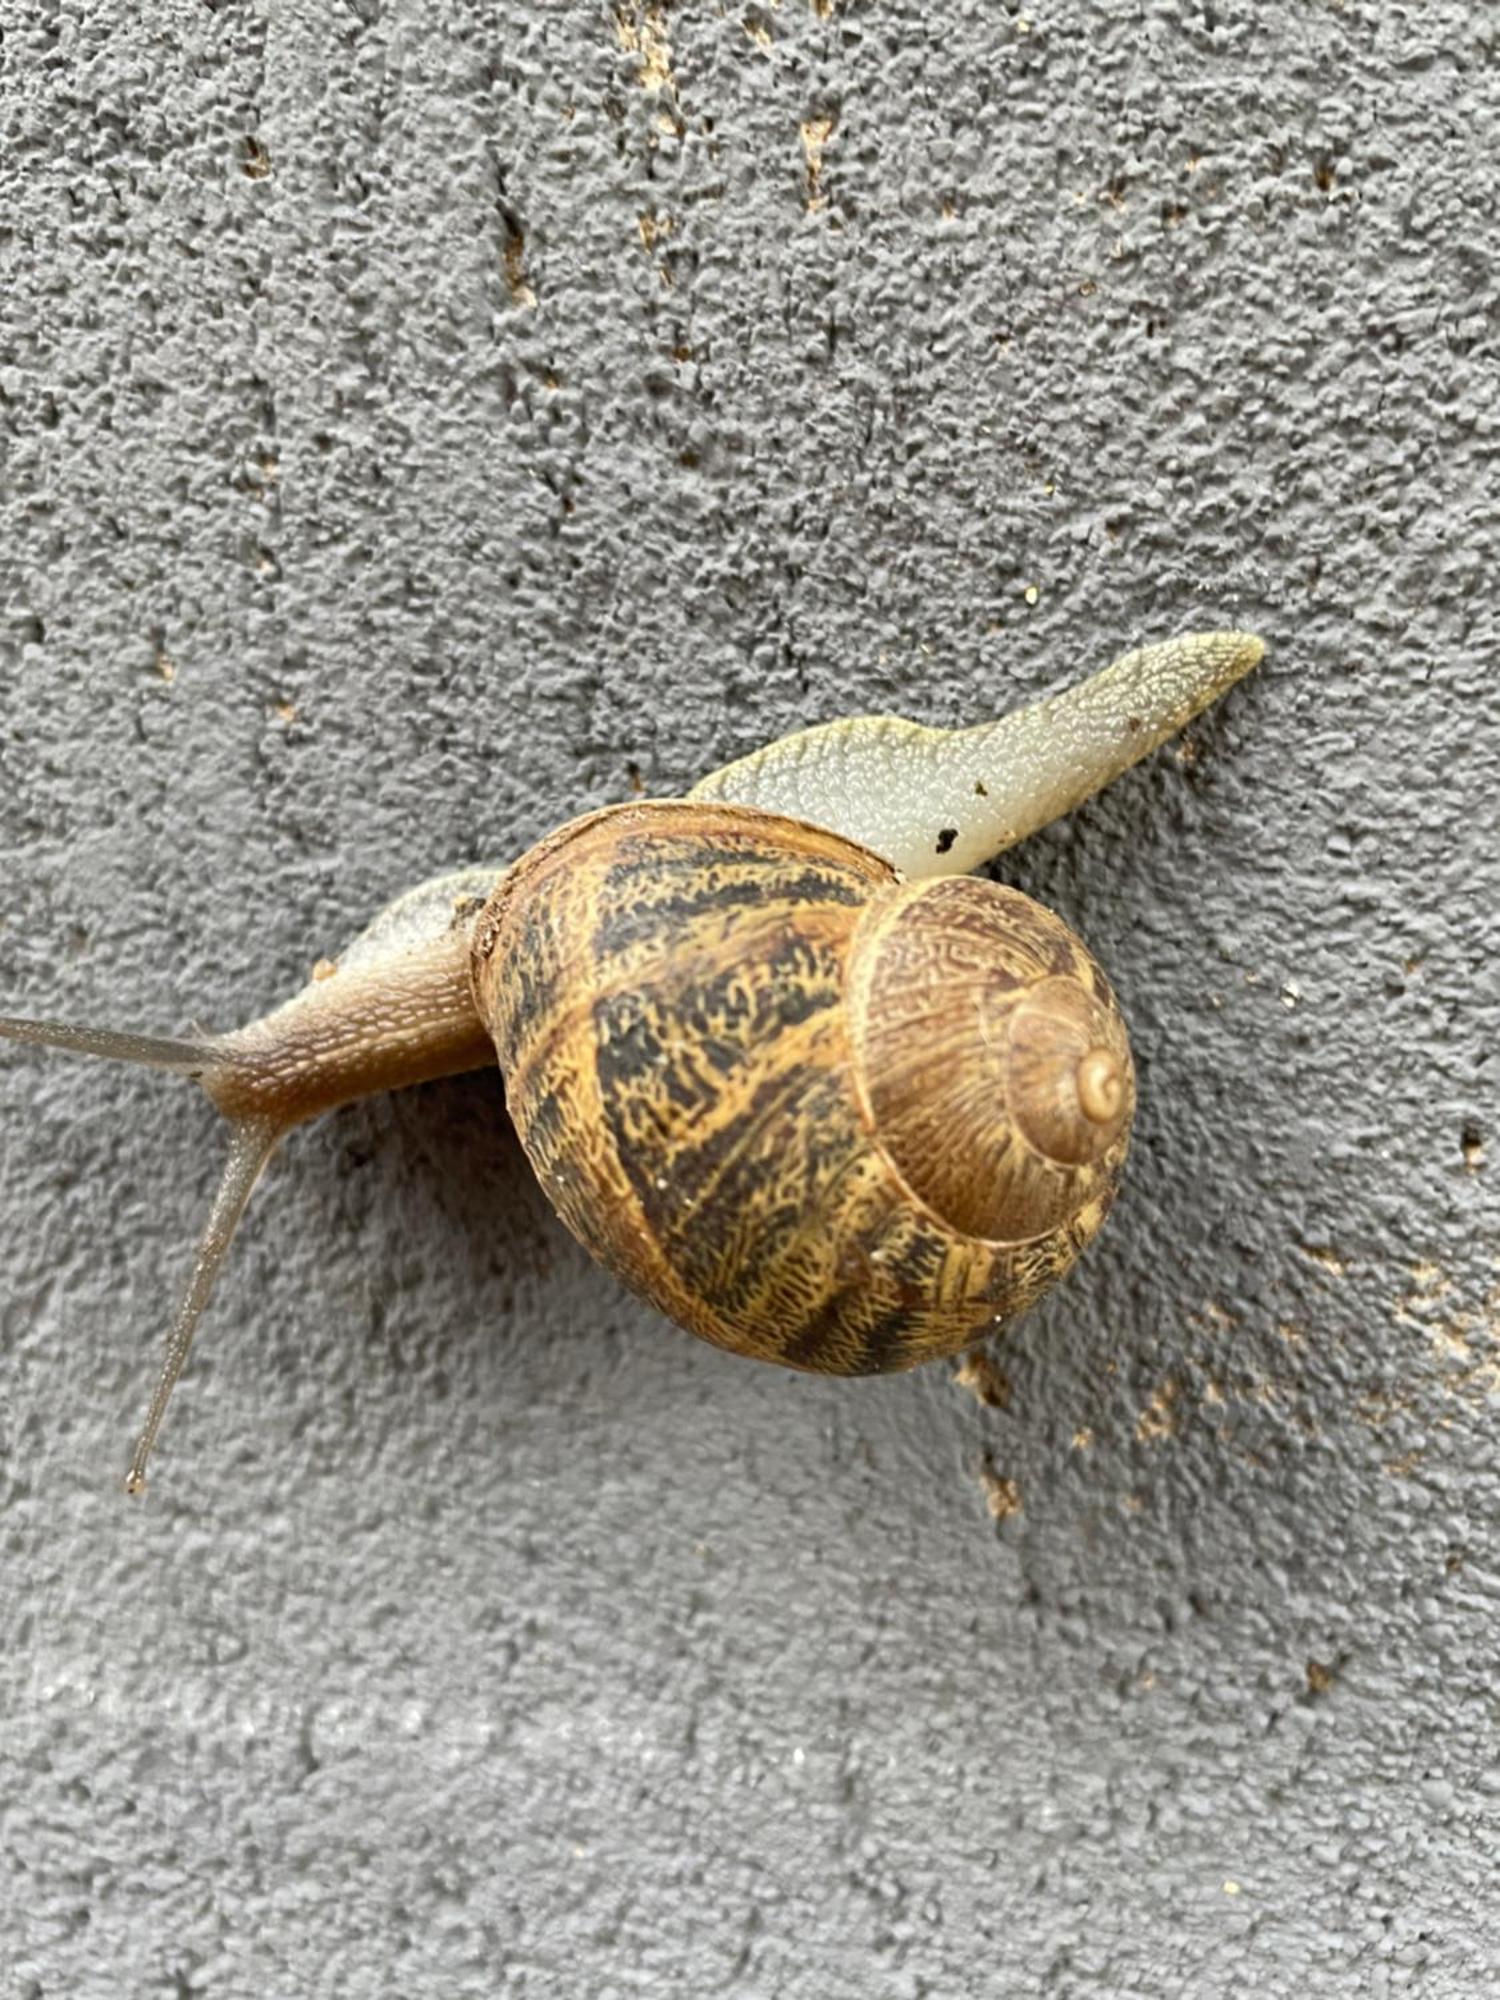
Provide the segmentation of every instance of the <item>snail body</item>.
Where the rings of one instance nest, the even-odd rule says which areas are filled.
[[[173,1388],[247,1199],[279,1140],[295,1125],[367,1093],[500,1062],[509,1110],[540,1183],[567,1226],[613,1273],[693,1333],[732,1351],[822,1373],[883,1373],[952,1352],[1026,1308],[1070,1267],[1109,1213],[1126,1153],[1136,1094],[1127,1035],[1107,978],[1065,923],[1025,896],[966,872],[1098,788],[1176,730],[1258,662],[1264,648],[1249,634],[1219,632],[1145,648],[1051,700],[972,730],[938,731],[893,718],[858,718],[803,731],[707,776],[686,799],[611,806],[561,827],[515,862],[443,875],[400,896],[298,995],[247,1027],[186,1042],[9,1016],[0,1036],[165,1068],[198,1080],[230,1125],[229,1156],[184,1289],[126,1487],[138,1493]]]

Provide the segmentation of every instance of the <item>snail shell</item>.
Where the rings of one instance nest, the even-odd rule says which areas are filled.
[[[1135,1088],[1126,1032],[1107,980],[1062,921],[1019,892],[965,876],[906,883],[875,853],[803,822],[741,807],[664,801],[610,808],[569,824],[539,844],[505,878],[474,925],[474,998],[499,1055],[509,1109],[534,1170],[565,1223],[597,1258],[682,1325],[723,1348],[800,1368],[848,1375],[900,1369],[958,1349],[995,1320],[1019,1313],[1072,1264],[1107,1215],[1127,1148]]]

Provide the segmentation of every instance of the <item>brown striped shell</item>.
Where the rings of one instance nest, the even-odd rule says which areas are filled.
[[[538,1178],[567,1226],[605,1265],[685,1327],[722,1347],[820,1373],[896,1370],[959,1349],[998,1319],[1018,1314],[1070,1266],[1107,1214],[1124,1157],[1135,1093],[1126,1033],[1104,975],[1062,921],[1018,892],[964,876],[904,884],[877,855],[810,825],[745,808],[658,801],[611,808],[571,823],[535,847],[504,879],[474,927],[473,988],[504,1072],[508,1106]]]

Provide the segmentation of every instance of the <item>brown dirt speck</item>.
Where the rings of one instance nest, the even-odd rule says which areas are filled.
[[[1136,1431],[1138,1440],[1145,1442],[1159,1442],[1176,1435],[1179,1428],[1180,1419],[1176,1406],[1180,1394],[1179,1385],[1169,1376],[1160,1385],[1138,1419]]]
[[[988,1353],[980,1347],[964,1353],[953,1372],[952,1379],[956,1387],[967,1389],[985,1408],[1008,1409],[1011,1400],[1012,1386],[1009,1378]]]
[[[659,5],[641,5],[638,0],[627,0],[617,10],[615,18],[616,34],[621,47],[638,58],[637,81],[642,89],[674,95],[676,87],[665,9]]]
[[[507,290],[513,303],[524,309],[535,308],[538,296],[527,278],[525,258],[525,236],[519,226],[507,222],[502,253],[502,264]]]
[[[827,198],[822,186],[824,154],[835,129],[836,120],[831,116],[823,116],[804,121],[799,127],[805,162],[806,207],[811,212],[826,205]]]
[[[991,1518],[998,1522],[1017,1516],[1024,1511],[1020,1487],[1017,1479],[1001,1475],[987,1456],[980,1467],[980,1482],[985,1498],[986,1506]]]
[[[1301,1245],[1302,1253],[1311,1260],[1319,1265],[1332,1276],[1341,1278],[1347,1275],[1348,1265],[1331,1246],[1321,1245]]]

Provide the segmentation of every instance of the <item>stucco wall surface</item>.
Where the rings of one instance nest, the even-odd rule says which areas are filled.
[[[1233,622],[1265,633],[1268,663],[1188,735],[999,868],[1073,921],[1111,972],[1130,1018],[1144,1095],[1124,1199],[1080,1269],[997,1349],[987,1403],[948,1366],[863,1384],[814,1380],[738,1362],[679,1335],[592,1266],[549,1214],[485,1076],[358,1105],[299,1136],[261,1189],[138,1505],[117,1484],[219,1153],[210,1108],[175,1080],[18,1051],[0,1061],[0,1949],[6,1993],[40,1996],[728,1995],[777,2000],[1396,1995],[1472,2000],[1500,1969],[1500,1437],[1497,293],[1500,19],[1487,4],[852,0],[7,4],[0,104],[0,996],[8,1006],[172,1031],[261,1012],[403,885],[458,861],[507,857],[585,806],[684,787],[710,767],[798,724],[861,709],[970,721],[1057,686],[1142,638]]]

